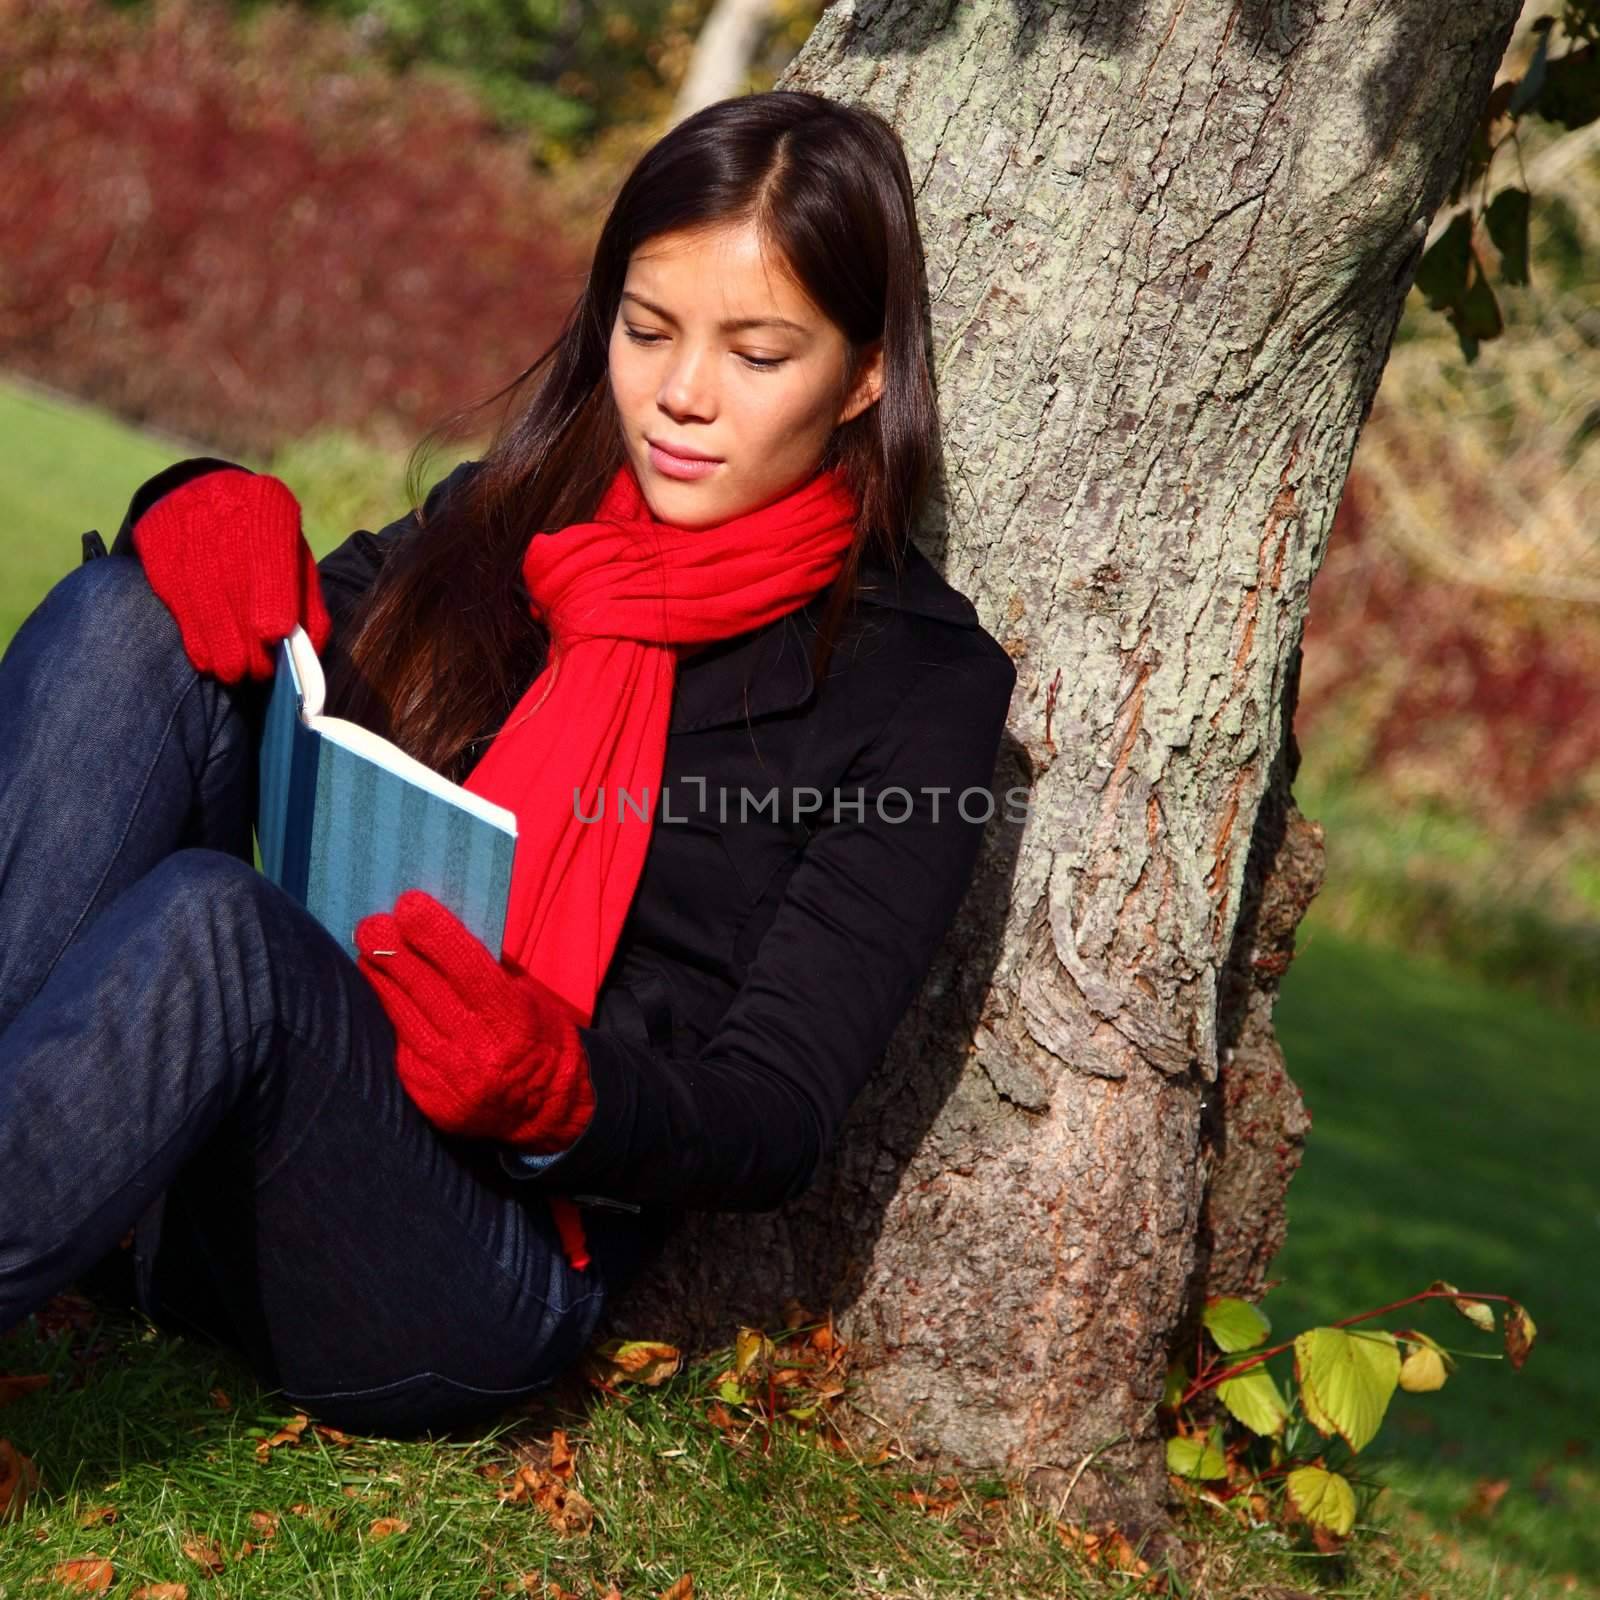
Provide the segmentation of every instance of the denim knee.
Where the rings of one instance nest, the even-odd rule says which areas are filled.
[[[130,556],[108,556],[91,560],[69,571],[48,593],[36,614],[50,621],[80,664],[89,664],[120,675],[146,673],[162,662],[180,663],[191,673],[176,620],[152,589],[140,563]]]

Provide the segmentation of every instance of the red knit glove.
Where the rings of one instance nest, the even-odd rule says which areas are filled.
[[[412,889],[400,894],[392,912],[363,917],[355,929],[359,968],[373,984],[396,1030],[396,1070],[411,1098],[434,1125],[451,1133],[499,1140],[546,1153],[564,1148],[583,1131],[594,1108],[594,1096],[577,1024],[582,1014],[531,975],[499,960],[449,910],[423,891]]]
[[[151,586],[177,621],[187,656],[196,669],[231,684],[244,677],[270,678],[275,671],[277,642],[302,623],[317,653],[323,651],[331,631],[314,557],[302,533],[300,506],[287,486],[273,476],[232,468],[205,472],[161,496],[134,523],[131,539]]]

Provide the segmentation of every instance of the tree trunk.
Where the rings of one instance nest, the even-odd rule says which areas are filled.
[[[714,101],[739,93],[748,75],[755,52],[772,13],[772,0],[716,0],[698,35],[689,67],[675,100],[670,119],[674,124]]]
[[[998,809],[959,925],[813,1190],[782,1213],[696,1217],[611,1319],[608,1331],[673,1338],[695,1350],[728,1340],[737,1321],[775,1326],[786,1298],[834,1315],[854,1352],[864,1408],[916,1453],[945,1466],[1009,1471],[1065,1515],[1143,1529],[1162,1520],[1166,1483],[1156,1407],[1169,1357],[1207,1292],[1256,1293],[1284,1231],[1283,1197],[1309,1123],[1272,1036],[1270,1005],[1321,870],[1321,834],[1291,803],[1293,690],[1309,589],[1433,212],[1447,192],[1517,15],[1517,0],[1405,0],[1316,8],[1183,0],[1078,8],[1013,0],[863,0],[831,6],[781,83],[869,103],[892,120],[907,145],[925,238],[944,444],[942,485],[920,539],[1019,664],[1019,680],[994,788],[1030,787],[1025,826]]]

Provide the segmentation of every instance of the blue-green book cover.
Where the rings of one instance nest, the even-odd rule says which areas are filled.
[[[303,903],[355,959],[354,926],[369,913],[390,910],[402,890],[423,889],[451,910],[497,956],[501,955],[516,836],[515,814],[465,790],[365,727],[323,714],[326,690],[321,665],[302,627],[281,643],[260,746],[257,836],[263,873]]]

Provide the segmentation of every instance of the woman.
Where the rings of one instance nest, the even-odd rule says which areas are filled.
[[[605,221],[585,290],[557,342],[505,392],[536,380],[482,459],[461,463],[408,516],[313,563],[286,487],[212,457],[180,462],[139,489],[110,552],[64,577],[26,621],[0,665],[0,1330],[103,1259],[137,1222],[138,1300],[154,1316],[236,1341],[291,1402],[352,1429],[409,1433],[480,1420],[550,1382],[583,1351],[602,1310],[684,1209],[768,1210],[801,1193],[919,986],[970,881],[1015,672],[1009,658],[907,537],[937,446],[911,185],[899,141],[877,116],[808,94],[776,92],[717,103],[675,127],[638,162]],[[497,959],[432,898],[413,890],[354,930],[360,960],[250,864],[256,743],[277,640],[300,620],[329,665],[331,709],[369,724],[451,778],[516,810],[520,826],[504,950]]]

